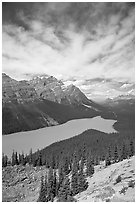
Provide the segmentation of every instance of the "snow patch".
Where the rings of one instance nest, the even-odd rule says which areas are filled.
[[[87,105],[82,103],[82,105],[83,105],[88,108],[92,109],[96,111],[101,111],[96,108],[92,106]]]

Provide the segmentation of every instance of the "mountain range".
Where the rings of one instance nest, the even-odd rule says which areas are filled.
[[[103,104],[99,104],[87,98],[83,92],[77,87],[72,84],[67,86],[61,81],[52,76],[46,75],[35,76],[30,80],[26,80],[18,81],[3,73],[2,77],[2,130],[3,134],[8,134],[16,132],[23,131],[31,130],[40,128],[50,126],[61,124],[68,121],[68,120],[82,118],[90,118],[99,115],[106,118],[116,118],[113,108],[117,106],[120,107],[118,104],[123,104],[128,103],[128,105],[132,102],[134,107],[134,99],[127,100],[127,98],[120,96],[114,99],[110,99],[106,100]],[[128,106],[126,104],[125,108]]]
[[[3,130],[3,134],[7,134],[22,131],[30,130],[60,124],[72,119],[93,117],[94,116],[103,114],[106,108],[105,108],[89,99],[80,91],[80,89],[73,85],[65,86],[62,81],[58,80],[54,77],[45,75],[40,76],[36,76],[27,82],[26,80],[18,81],[13,79],[4,73],[2,75],[2,119],[3,121],[2,126]]]

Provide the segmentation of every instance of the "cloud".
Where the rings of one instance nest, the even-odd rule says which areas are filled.
[[[64,80],[66,82],[70,83],[72,78],[75,79],[74,83],[87,93],[88,91],[93,91],[90,86],[84,85],[84,81],[97,78],[112,79],[125,82],[125,81],[134,82],[134,73],[135,69],[134,60],[135,18],[134,3],[65,3],[59,2],[57,3],[14,3],[14,7],[12,3],[7,3],[7,7],[3,6],[3,32],[2,37],[3,44],[2,48],[3,56],[3,72],[5,72],[11,76],[18,79],[24,79],[25,76],[31,76],[31,74],[49,74]],[[96,94],[102,93],[98,83],[98,89],[96,89]],[[107,94],[107,87],[104,86],[103,92]]]

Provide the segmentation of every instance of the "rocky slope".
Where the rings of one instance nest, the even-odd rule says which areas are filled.
[[[78,202],[135,202],[135,157],[132,157],[132,158],[124,160],[121,162],[113,164],[112,165],[105,168],[103,164],[98,166],[96,166],[96,171],[92,178],[88,178],[89,186],[87,190],[75,196]]]
[[[28,82],[24,80],[25,81],[17,81],[11,78],[7,75],[3,73],[2,76],[2,96],[3,106],[6,103],[12,102],[15,103],[22,103],[30,101],[33,101],[34,99],[38,99],[37,93],[36,92],[33,86],[31,86]]]
[[[95,172],[93,176],[87,178],[89,185],[88,189],[81,193],[76,195],[75,197],[78,202],[102,202],[106,201],[115,202],[135,202],[135,157],[132,158],[121,161],[123,162],[116,163],[111,165],[106,168],[103,163],[101,165],[95,166]],[[2,198],[3,202],[11,201],[24,202],[33,202],[37,201],[39,195],[40,183],[40,178],[42,174],[44,175],[47,170],[44,166],[42,167],[34,167],[27,165],[25,167],[21,166],[13,166],[15,167],[8,166],[2,170]]]
[[[32,101],[35,99],[45,99],[62,104],[66,104],[68,105],[73,104],[92,103],[92,101],[87,98],[77,87],[73,85],[65,86],[62,81],[58,80],[54,77],[45,75],[41,76],[37,76],[32,79],[33,80],[25,81],[26,80],[21,81],[17,81],[11,78],[3,72],[2,77],[2,89],[3,103],[17,101],[15,102],[22,103],[30,100]]]
[[[43,75],[44,76],[39,76],[35,77],[31,80],[29,82],[35,89],[39,97],[45,99],[55,102],[68,105],[73,104],[92,103],[92,101],[87,98],[80,90],[80,89],[73,85],[65,86],[63,82],[61,80],[57,80],[55,77],[51,76]]]

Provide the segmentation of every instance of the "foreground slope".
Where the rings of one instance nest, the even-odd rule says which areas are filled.
[[[93,176],[94,177],[88,178],[88,180],[89,186],[87,190],[75,196],[76,200],[80,202],[101,202],[105,201],[116,202],[134,202],[135,200],[135,157],[133,157],[129,159],[126,159],[118,163],[112,164],[112,165],[107,167],[107,168],[102,165],[100,165],[96,166],[96,170]],[[122,179],[118,179],[118,178],[118,177]]]
[[[92,178],[87,178],[89,185],[87,190],[75,196],[78,202],[85,202],[108,201],[118,201],[116,202],[124,201],[128,201],[130,202],[135,201],[135,189],[134,185],[135,181],[135,157],[131,157],[130,159],[127,159],[120,162],[107,167],[107,168],[102,165],[95,166],[95,172]],[[29,202],[33,202],[37,201],[39,195],[41,175],[44,175],[47,170],[45,166],[41,167],[34,167],[27,165],[25,167],[21,166],[8,166],[2,170],[2,193],[3,201],[7,202],[8,201]],[[117,182],[118,176],[121,176],[121,181]]]

